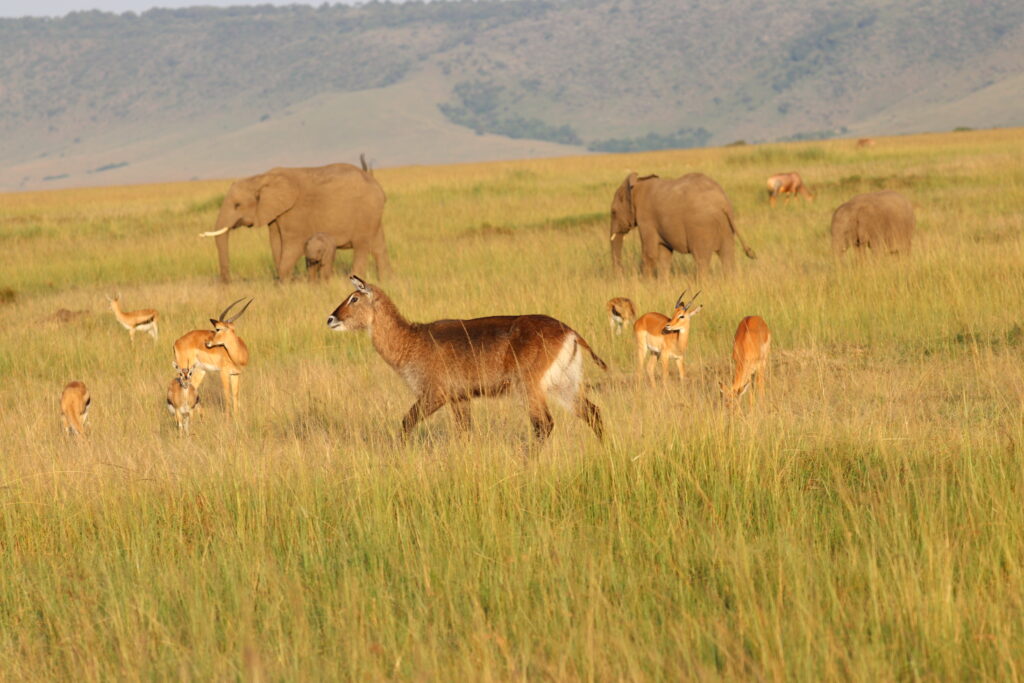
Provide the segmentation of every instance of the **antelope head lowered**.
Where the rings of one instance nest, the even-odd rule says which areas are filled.
[[[552,398],[573,411],[601,438],[603,429],[600,411],[584,395],[583,372],[583,351],[603,370],[607,367],[581,336],[562,322],[544,315],[510,315],[461,320],[443,320],[427,323],[410,323],[404,318],[390,298],[379,288],[353,276],[351,280],[356,289],[328,316],[327,325],[334,331],[367,330],[378,353],[405,381],[416,396],[415,402],[403,420],[403,433],[408,435],[417,423],[446,405],[450,406],[457,424],[466,430],[471,424],[468,400],[476,397],[502,395],[517,387],[525,393],[534,434],[541,443],[553,429],[553,420],[547,406],[547,399]]]

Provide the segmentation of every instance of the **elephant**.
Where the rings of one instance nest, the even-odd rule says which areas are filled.
[[[327,233],[318,232],[309,238],[305,245],[305,257],[309,281],[314,282],[319,279],[329,280],[333,274],[336,250],[340,248],[352,248],[351,243],[339,244],[336,237]]]
[[[277,276],[282,281],[290,278],[297,262],[303,256],[307,240],[314,234],[320,232],[333,236],[338,245],[350,245],[354,251],[352,272],[364,277],[369,254],[374,256],[379,276],[386,277],[391,270],[382,227],[382,216],[386,196],[364,161],[363,168],[341,163],[309,168],[273,168],[265,173],[238,180],[231,185],[224,199],[216,220],[215,229],[201,235],[216,238],[221,281],[230,281],[228,240],[231,229],[268,225],[271,251]]]
[[[838,257],[851,247],[858,249],[870,248],[874,252],[909,254],[915,223],[914,209],[906,196],[894,191],[878,191],[855,196],[835,210],[832,218],[831,229],[833,253]]]
[[[735,226],[732,207],[724,191],[718,183],[704,174],[690,173],[675,179],[662,179],[655,175],[640,177],[635,173],[630,173],[616,191],[611,206],[611,254],[615,271],[621,271],[621,254],[624,235],[634,228],[638,229],[642,245],[644,275],[668,274],[673,252],[692,253],[696,261],[698,278],[704,278],[709,271],[712,253],[717,252],[725,272],[730,275],[735,269],[733,235],[738,239],[748,257],[753,259],[757,256],[744,242]]]

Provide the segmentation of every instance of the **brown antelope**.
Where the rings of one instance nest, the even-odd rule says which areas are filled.
[[[606,303],[611,329],[614,334],[621,335],[624,325],[632,325],[636,318],[636,314],[634,304],[630,299],[623,297],[617,297],[610,300]]]
[[[690,328],[690,320],[702,310],[702,305],[695,309],[691,308],[700,291],[688,302],[684,301],[686,290],[677,299],[672,318],[656,312],[647,313],[637,319],[634,325],[638,358],[637,374],[638,380],[642,380],[646,363],[646,373],[652,386],[655,385],[654,365],[656,359],[660,358],[662,369],[662,381],[667,383],[669,371],[668,366],[670,360],[675,360],[680,380],[685,378],[684,356],[687,347]]]
[[[861,148],[867,148],[875,146],[876,142],[873,138],[859,138],[856,143],[856,147]]]
[[[71,381],[63,389],[60,401],[63,426],[70,436],[84,435],[84,426],[91,402],[91,397],[84,383],[77,381]]]
[[[119,323],[128,330],[131,342],[134,343],[134,336],[137,331],[146,332],[150,334],[155,341],[158,337],[158,312],[153,309],[144,309],[127,312],[123,311],[120,304],[120,294],[116,294],[112,297],[107,297],[110,307]]]
[[[193,413],[198,413],[200,407],[199,402],[198,390],[192,382],[192,375],[195,369],[194,365],[181,368],[175,363],[175,367],[178,372],[177,376],[172,380],[168,388],[166,401],[168,410],[173,414],[176,420],[179,432],[183,432],[187,436],[190,431],[190,418]]]
[[[378,353],[404,380],[418,398],[402,421],[403,435],[408,436],[416,425],[445,405],[450,405],[458,428],[469,429],[471,422],[468,401],[474,397],[503,395],[518,387],[525,393],[534,434],[539,442],[543,442],[553,429],[553,420],[547,406],[547,399],[551,398],[568,408],[589,425],[600,439],[604,433],[599,409],[584,396],[583,351],[602,369],[608,368],[580,335],[562,322],[544,315],[497,316],[465,320],[442,320],[426,323],[410,323],[404,318],[390,298],[379,288],[353,275],[350,279],[356,289],[328,316],[327,325],[334,331],[367,330]]]
[[[243,340],[236,334],[233,323],[243,314],[252,302],[252,297],[238,313],[230,318],[226,318],[229,311],[244,299],[233,302],[216,319],[210,318],[213,330],[194,330],[185,334],[174,343],[174,363],[176,368],[192,368],[192,384],[198,392],[207,372],[219,372],[226,410],[237,414],[239,381],[242,370],[248,364],[249,352]]]
[[[764,393],[765,374],[770,348],[771,336],[768,326],[760,316],[749,316],[742,319],[737,329],[734,340],[733,357],[736,366],[734,378],[731,386],[726,383],[720,384],[723,393],[730,404],[736,402],[749,388],[752,382],[756,382],[758,395],[763,397]],[[754,403],[754,393],[750,393],[750,405]]]
[[[776,199],[780,194],[785,195],[785,202],[787,205],[791,198],[802,196],[809,202],[813,201],[814,195],[811,191],[804,183],[798,172],[790,172],[770,176],[767,180],[767,185],[769,194],[770,206],[774,208],[776,204]]]

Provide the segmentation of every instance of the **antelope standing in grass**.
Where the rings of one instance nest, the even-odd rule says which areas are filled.
[[[134,342],[135,333],[139,331],[149,333],[155,341],[158,337],[158,312],[153,309],[143,309],[126,312],[122,310],[120,302],[120,294],[116,294],[112,297],[107,297],[110,307],[119,323],[128,330],[131,342]]]
[[[611,329],[614,334],[621,335],[624,325],[632,325],[636,318],[636,313],[634,305],[630,299],[623,297],[616,297],[607,302],[606,307],[608,312]]]
[[[813,201],[814,195],[804,183],[798,172],[790,172],[770,176],[767,180],[767,184],[769,195],[770,206],[774,208],[776,204],[776,199],[780,194],[785,196],[785,201],[787,205],[791,198],[802,196],[809,202]]]
[[[688,343],[691,319],[701,311],[703,307],[691,308],[700,291],[689,302],[685,302],[685,290],[676,301],[672,318],[656,312],[646,313],[637,320],[634,325],[638,356],[637,377],[642,381],[646,364],[646,373],[651,385],[655,386],[654,364],[660,357],[662,369],[662,381],[667,383],[669,372],[669,360],[675,360],[680,380],[685,378],[684,356]]]
[[[765,380],[764,376],[770,350],[771,335],[768,326],[760,316],[749,316],[742,319],[735,334],[733,356],[736,368],[732,385],[722,382],[721,387],[728,403],[733,404],[749,389],[752,382],[756,382],[758,395],[763,397]],[[750,392],[750,405],[754,403],[754,393]]]
[[[60,401],[60,406],[64,428],[70,436],[84,435],[84,426],[91,402],[91,397],[84,383],[77,381],[71,381],[63,389]]]
[[[876,143],[875,139],[871,138],[861,138],[857,140],[856,147],[859,148],[865,148],[874,147]]]
[[[579,334],[560,321],[543,315],[496,316],[466,320],[441,320],[428,323],[410,323],[404,318],[390,298],[379,288],[353,275],[350,279],[356,288],[328,318],[327,325],[334,331],[367,330],[378,353],[404,380],[418,398],[402,421],[403,435],[408,436],[416,424],[448,404],[460,429],[468,429],[472,423],[468,401],[474,397],[503,395],[518,387],[525,393],[533,432],[540,443],[552,432],[554,422],[546,404],[549,397],[571,410],[591,427],[599,439],[604,433],[599,409],[584,396],[583,351],[601,368],[608,368]]]
[[[178,430],[186,435],[190,434],[190,419],[192,414],[199,412],[199,401],[198,390],[192,382],[192,375],[196,366],[179,367],[175,362],[174,367],[178,372],[177,376],[172,380],[168,388],[166,401],[168,410],[173,414],[177,422]]]
[[[216,319],[210,318],[213,330],[194,330],[185,334],[173,343],[175,368],[193,368],[191,382],[197,392],[207,372],[218,372],[220,376],[226,411],[237,414],[240,374],[249,361],[249,352],[243,340],[237,335],[233,324],[247,309],[252,302],[251,298],[232,318],[226,317],[232,308],[244,299],[239,299],[231,304]]]

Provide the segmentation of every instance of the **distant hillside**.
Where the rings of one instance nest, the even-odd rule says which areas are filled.
[[[354,158],[361,149],[386,165],[636,149],[720,144],[741,138],[751,141],[1024,124],[1024,4],[1016,0],[855,0],[823,3],[818,0],[743,0],[727,3],[690,0],[471,1],[312,7],[154,10],[141,14],[75,13],[61,19],[0,20],[0,188],[43,187],[247,174],[275,164],[307,164]]]

